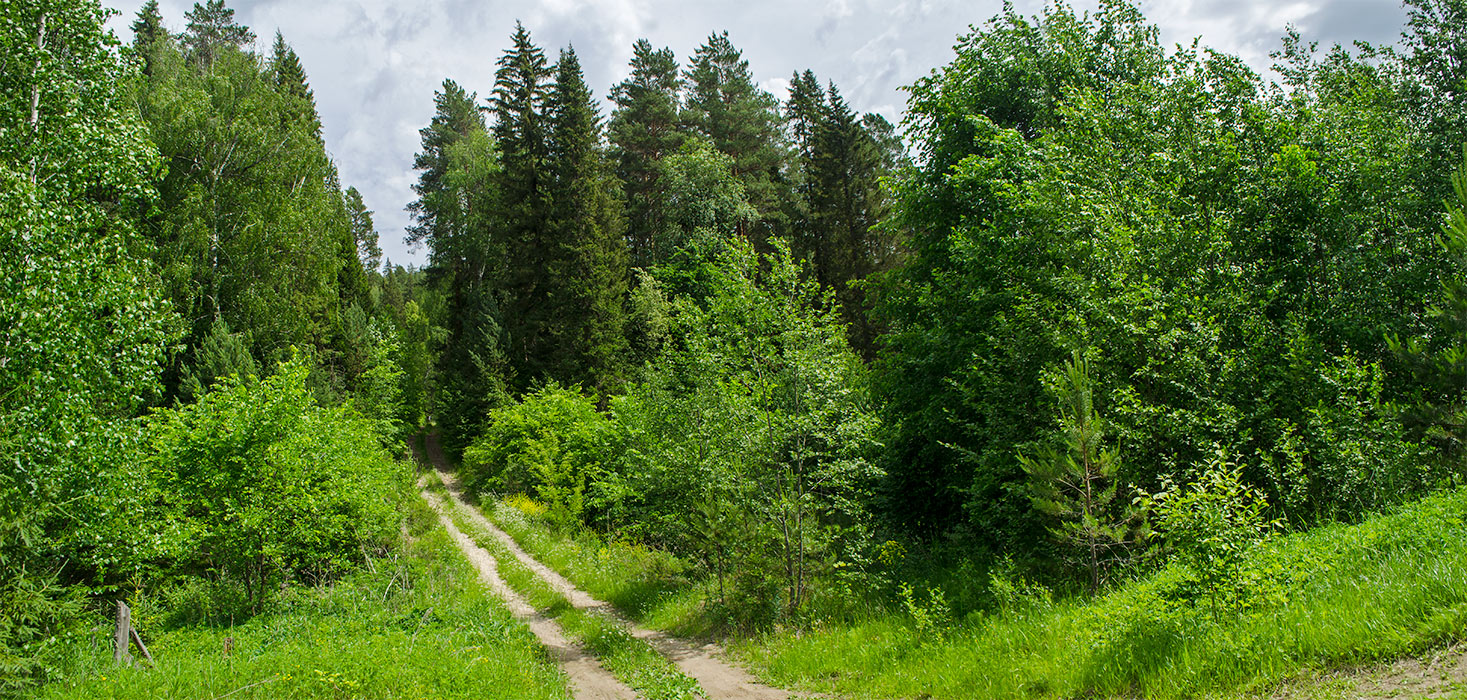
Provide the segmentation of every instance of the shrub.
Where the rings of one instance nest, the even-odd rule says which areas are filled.
[[[617,454],[614,425],[596,410],[593,400],[576,389],[551,383],[517,403],[492,411],[484,433],[465,450],[463,466],[466,485],[472,492],[500,491],[521,492],[541,501],[548,508],[551,519],[564,525],[582,517],[589,506],[597,510],[608,506],[604,491],[596,488],[610,471],[605,467]]]
[[[1268,505],[1261,492],[1243,483],[1241,468],[1220,451],[1209,463],[1202,477],[1182,488],[1170,488],[1156,496],[1141,499],[1157,513],[1160,529],[1173,552],[1190,570],[1193,577],[1177,587],[1184,597],[1194,601],[1204,595],[1209,598],[1214,616],[1220,612],[1220,603],[1238,597],[1243,564],[1254,547],[1274,530],[1278,523],[1265,519]]]
[[[197,404],[158,413],[152,423],[151,469],[166,510],[162,535],[182,572],[242,582],[250,605],[257,610],[273,584],[285,577],[327,581],[363,559],[368,549],[385,544],[397,529],[397,506],[409,476],[405,467],[386,454],[374,424],[346,408],[323,408],[315,404],[306,384],[309,367],[298,360],[282,364],[272,378],[230,378],[201,397]]]

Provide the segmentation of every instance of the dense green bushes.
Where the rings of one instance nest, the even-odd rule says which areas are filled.
[[[521,492],[543,500],[557,519],[569,523],[581,517],[589,505],[599,511],[620,495],[607,493],[609,474],[620,453],[614,425],[596,410],[593,399],[578,391],[551,384],[526,396],[523,401],[496,410],[489,415],[484,432],[465,452],[463,463],[465,484],[474,491]]]
[[[396,537],[400,502],[409,481],[406,467],[386,452],[374,424],[346,409],[317,407],[305,383],[310,367],[299,361],[281,365],[275,374],[263,380],[253,377],[227,379],[190,406],[156,413],[146,459],[162,509],[155,517],[164,524],[160,552],[176,571],[242,584],[250,607],[257,610],[280,580],[291,579],[314,583],[331,580]]]
[[[967,533],[966,547],[982,556],[1009,552],[1041,568],[1054,560],[1044,537],[1049,521],[1030,505],[1020,455],[1051,444],[1062,427],[1034,418],[1048,413],[1041,378],[1077,350],[1086,354],[1094,376],[1094,403],[1119,451],[1119,483],[1155,490],[1164,479],[1194,480],[1219,446],[1241,463],[1244,480],[1265,492],[1274,514],[1301,528],[1332,519],[1348,520],[1439,487],[1447,469],[1421,449],[1422,430],[1402,417],[1430,388],[1392,353],[1386,337],[1438,338],[1426,308],[1452,267],[1436,240],[1452,164],[1426,147],[1444,134],[1426,118],[1433,108],[1409,57],[1371,49],[1316,54],[1297,35],[1287,39],[1278,57],[1286,84],[1270,86],[1238,59],[1197,48],[1166,49],[1153,26],[1131,4],[1108,2],[1089,15],[1060,4],[1028,18],[1011,9],[961,39],[955,61],[914,84],[907,126],[923,157],[900,181],[893,224],[910,230],[911,256],[880,285],[880,314],[890,328],[875,376],[885,421],[886,503],[891,522],[921,537]],[[1434,2],[1410,3],[1417,18],[1429,16]],[[1446,51],[1444,44],[1421,41],[1418,51]]]

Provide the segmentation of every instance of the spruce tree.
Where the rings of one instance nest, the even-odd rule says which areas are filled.
[[[528,31],[517,22],[511,45],[499,59],[491,105],[495,116],[493,132],[503,162],[496,185],[505,226],[502,235],[508,250],[503,290],[505,297],[505,329],[509,345],[509,362],[517,372],[516,384],[522,387],[543,368],[544,352],[552,341],[546,335],[551,322],[550,302],[545,277],[547,266],[555,254],[548,230],[551,200],[546,107],[549,70],[543,51],[534,45]]]
[[[600,141],[599,115],[573,48],[561,52],[548,105],[552,211],[548,233],[555,239],[547,246],[551,253],[545,285],[553,316],[548,320],[554,345],[543,349],[542,355],[550,359],[546,374],[562,382],[580,382],[604,395],[617,383],[618,370],[626,353],[624,299],[626,292],[626,253],[622,236],[621,206]]]
[[[646,268],[661,262],[656,257],[656,237],[665,229],[666,215],[664,204],[665,190],[658,163],[666,156],[676,152],[687,137],[679,121],[682,82],[677,61],[671,49],[654,50],[648,40],[640,39],[634,44],[631,62],[631,76],[613,88],[610,98],[616,105],[607,126],[617,175],[623,184],[626,199],[628,248],[631,266]]]
[[[313,93],[309,86],[304,69],[297,55],[285,42],[281,33],[277,31],[272,49],[272,55],[269,65],[274,78],[277,90],[293,102],[289,111],[292,119],[306,126],[319,142],[324,143],[321,123],[317,111]]]
[[[157,0],[148,0],[138,12],[135,21],[129,26],[134,34],[133,46],[143,60],[143,74],[151,76],[152,72],[153,53],[158,42],[170,38],[165,28]]]
[[[756,86],[746,60],[730,41],[727,32],[711,35],[706,43],[697,49],[686,75],[689,85],[684,118],[695,130],[711,140],[717,149],[733,158],[735,175],[743,184],[750,202],[758,211],[761,221],[752,231],[743,226],[741,232],[758,243],[780,231],[783,215],[779,209],[787,188],[780,175],[786,159],[776,98]]]
[[[870,322],[864,288],[858,283],[892,262],[895,252],[890,232],[878,226],[888,209],[879,178],[890,172],[900,157],[890,151],[900,146],[887,122],[874,114],[862,118],[850,109],[833,83],[822,89],[813,73],[808,71],[793,78],[786,113],[796,158],[793,176],[795,196],[791,198],[789,228],[795,252],[809,261],[817,281],[834,291],[849,329],[853,347],[870,357],[877,329]]]
[[[240,48],[254,41],[255,35],[246,27],[234,23],[234,10],[225,6],[224,0],[209,0],[205,6],[195,2],[192,10],[185,15],[188,20],[186,31],[182,36],[184,46],[193,62],[207,71],[212,69],[215,60],[221,50],[226,47]]]
[[[791,79],[788,101],[785,106],[785,118],[793,151],[794,162],[790,172],[792,195],[786,199],[785,208],[788,225],[787,230],[794,253],[799,257],[812,261],[818,242],[814,213],[811,208],[815,182],[809,169],[814,157],[817,132],[826,119],[825,91],[812,71],[807,70],[802,73],[796,72]]]

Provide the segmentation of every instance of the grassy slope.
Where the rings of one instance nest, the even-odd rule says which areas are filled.
[[[109,642],[76,648],[67,679],[41,689],[40,697],[101,698],[216,697],[231,693],[230,698],[570,698],[565,679],[528,630],[478,583],[476,571],[454,547],[440,527],[419,524],[419,538],[396,559],[377,560],[374,571],[362,573],[328,588],[289,590],[271,611],[234,626],[168,625],[165,616],[139,624],[158,664],[154,669],[113,667]],[[224,659],[221,652],[225,637],[233,637],[233,654]],[[135,606],[144,618],[151,617],[147,602]],[[415,517],[417,523],[436,522]]]
[[[976,615],[918,632],[909,616],[893,614],[859,622],[777,632],[735,643],[736,651],[774,682],[857,697],[1066,697],[1088,694],[1158,697],[1226,696],[1255,691],[1308,671],[1401,656],[1444,644],[1467,634],[1467,489],[1441,494],[1356,526],[1335,525],[1271,541],[1253,552],[1242,575],[1240,603],[1216,614],[1206,604],[1191,606],[1174,594],[1186,572],[1173,567],[1095,598],[1050,602],[1041,597],[1018,598],[1005,610]],[[674,565],[638,548],[557,537],[515,509],[500,503],[491,514],[525,548],[587,590],[618,605],[630,615],[669,627],[696,627],[686,619],[696,615],[696,587],[665,575]]]

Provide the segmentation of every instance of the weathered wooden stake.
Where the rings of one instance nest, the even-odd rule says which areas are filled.
[[[132,641],[138,648],[145,659],[151,664],[155,663],[149,651],[144,644],[135,628],[130,628],[130,636]]]
[[[130,662],[131,658],[128,649],[131,627],[129,608],[124,601],[119,601],[116,618],[116,625],[114,641],[114,663]]]

